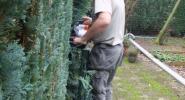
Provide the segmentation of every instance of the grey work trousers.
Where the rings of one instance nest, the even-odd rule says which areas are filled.
[[[89,59],[90,63],[89,61],[90,66],[89,64],[90,69],[96,70],[96,72],[93,77],[92,80],[92,85],[93,89],[92,92],[93,96],[93,100],[112,100],[112,94],[111,83],[115,74],[117,66],[121,64],[123,56],[123,46],[124,45],[120,44],[113,46],[105,44],[97,44],[99,45],[95,45],[91,52]]]

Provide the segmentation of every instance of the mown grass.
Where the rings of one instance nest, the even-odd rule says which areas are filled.
[[[167,100],[181,100],[177,95],[179,93],[175,93],[172,88],[165,84],[166,83],[170,83],[172,81],[167,79],[171,78],[169,75],[162,71],[160,72],[158,72],[148,66],[146,66],[141,62],[139,61],[135,63],[129,63],[127,59],[125,59],[123,65],[117,69],[117,72],[115,78],[113,82],[114,100],[160,100],[158,99]],[[183,98],[182,100],[185,99],[185,98],[181,97]]]
[[[149,84],[149,89],[153,90],[151,91],[155,91],[159,93],[160,93],[165,96],[169,96],[171,99],[172,100],[178,100],[176,96],[175,97],[173,93],[169,88],[169,87],[164,86],[164,85],[157,81],[153,79],[149,73],[147,73],[141,72],[140,75],[144,81],[148,84]]]

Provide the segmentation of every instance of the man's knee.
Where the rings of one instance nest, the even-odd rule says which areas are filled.
[[[93,95],[93,100],[106,100],[106,96],[103,94],[95,94],[97,95]]]
[[[109,73],[106,71],[97,71],[92,80],[93,91],[92,91],[95,97],[100,98],[105,98],[106,94],[107,80],[108,82]]]

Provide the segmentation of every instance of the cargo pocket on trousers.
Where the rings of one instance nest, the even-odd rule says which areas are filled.
[[[95,90],[92,90],[96,93],[94,94],[106,94],[106,86],[105,88],[106,84],[106,80],[107,81],[105,77],[98,73],[97,72],[93,78],[92,82],[93,88]]]

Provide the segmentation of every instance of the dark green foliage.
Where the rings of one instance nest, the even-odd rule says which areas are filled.
[[[165,52],[155,51],[154,54],[155,57],[162,61],[169,62],[184,62],[185,60],[185,56],[180,54],[171,53]]]
[[[0,0],[0,15],[5,17],[8,18],[6,17],[18,18],[25,19],[26,16],[25,16],[27,8],[29,7],[28,4],[31,3],[31,0],[23,0],[25,1],[19,0],[10,0],[12,1],[6,0]]]
[[[4,0],[0,0],[0,43],[7,43],[15,39],[16,38],[16,34],[17,34],[21,31],[20,20],[25,21],[26,17],[26,11],[30,5],[31,0],[24,0],[22,3],[22,0],[14,0],[10,2],[11,1]]]
[[[127,26],[128,31],[131,32],[139,34],[147,34],[149,33],[158,34],[168,17],[172,10],[176,2],[176,0],[139,0],[137,3],[133,13],[132,13],[128,19]],[[184,25],[185,17],[185,1],[183,0],[181,0],[181,2],[174,17],[170,26],[166,32],[170,33],[171,35],[178,36],[183,36],[185,33],[185,23]]]
[[[73,14],[74,12],[73,17],[73,21],[76,21],[82,18],[82,16],[88,15],[87,14],[89,10],[90,12],[91,4],[92,0],[74,0],[73,3],[74,7],[73,8]]]
[[[0,2],[0,52],[0,88],[0,98],[4,100],[65,100],[67,80],[68,78],[68,67],[69,63],[68,56],[70,49],[69,43],[68,42],[70,34],[70,28],[72,21],[72,0],[34,0],[16,0],[12,1],[2,0]],[[17,42],[13,42],[16,40]]]
[[[92,88],[90,84],[91,76],[93,73],[93,71],[87,71],[87,60],[89,55],[89,51],[85,50],[81,50],[76,48],[72,48],[71,54],[70,55],[70,59],[72,63],[70,65],[69,69],[70,73],[69,74],[68,87],[68,91],[67,100],[91,100],[90,92]]]
[[[20,1],[22,0],[16,0],[9,2],[11,1],[4,0],[0,0],[0,67],[0,93],[1,93],[0,96],[1,100],[24,100],[25,98],[26,93],[26,89],[23,81],[24,73],[28,66],[27,63],[27,59],[24,50],[21,45],[17,42],[14,40],[18,40],[16,35],[22,32],[21,24],[20,21],[25,21],[26,17],[25,18],[26,14],[27,7],[31,6],[30,5],[30,0],[26,0],[23,2]]]
[[[67,100],[91,100],[90,92],[92,88],[90,84],[90,80],[91,78],[92,72],[87,71],[86,66],[87,68],[87,62],[89,54],[89,52],[88,51],[75,48],[72,48],[71,52],[69,56],[71,63],[69,67],[69,75],[68,84],[67,88],[68,88]],[[84,17],[89,10],[90,10],[91,4],[91,0],[74,0],[73,3],[73,22],[75,22],[81,19],[83,15]]]
[[[68,41],[70,34],[70,27],[72,20],[72,2],[71,0],[65,1],[57,0],[53,1],[49,1],[41,0],[37,2],[39,6],[38,8],[37,29],[36,27],[37,32],[37,36],[38,36],[35,43],[35,49],[30,53],[31,57],[30,62],[33,64],[28,72],[30,73],[31,72],[30,80],[32,83],[33,87],[33,91],[30,91],[28,95],[29,99],[48,100],[46,99],[55,100],[64,100],[65,98],[66,90],[65,88],[67,84],[68,74],[68,65],[69,63],[68,58],[68,54],[70,50]]]
[[[171,24],[172,30],[172,36],[174,32],[175,34],[173,35],[180,36],[184,36],[185,34],[185,0],[181,0],[181,2],[179,6],[175,15]]]
[[[7,45],[6,46],[5,51],[4,49],[1,53],[0,51],[0,66],[1,64],[0,72],[2,88],[1,87],[3,94],[3,99],[5,100],[9,99],[10,100],[18,100],[23,99],[24,96],[26,91],[24,91],[24,87],[22,79],[24,75],[24,72],[28,66],[26,64],[26,60],[25,53],[23,51],[22,47],[15,42]]]
[[[138,3],[137,3],[134,11],[128,20],[128,25],[127,27],[129,32],[138,33],[150,33],[148,32],[158,33],[161,28],[164,24],[166,20],[169,15],[170,11],[171,12],[176,0],[139,0]]]
[[[69,41],[71,26],[72,22],[79,20],[87,12],[90,7],[91,1],[87,0],[81,0],[79,1],[73,0],[16,0],[10,1],[4,0],[0,0],[0,100],[65,100],[66,93],[67,79],[68,80],[68,91],[70,94],[67,95],[67,99],[77,98],[80,100],[90,100],[90,91],[92,88],[89,83],[92,72],[87,71],[86,66],[88,54],[89,52],[74,48],[70,48]],[[71,50],[71,57],[69,57],[69,53]],[[73,17],[72,16],[73,11],[74,12]],[[68,74],[69,76],[69,81],[68,78]]]

